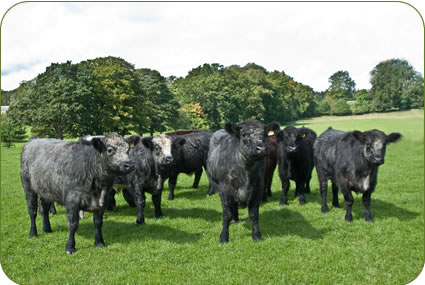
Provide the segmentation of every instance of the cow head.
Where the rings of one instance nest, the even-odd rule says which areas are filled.
[[[290,153],[295,153],[297,150],[297,144],[299,139],[302,139],[302,134],[299,135],[297,128],[293,126],[289,126],[281,130],[278,134],[278,139],[279,141],[282,145],[285,152]]]
[[[173,140],[171,136],[163,134],[155,137],[147,137],[142,139],[142,143],[147,147],[152,150],[152,153],[155,163],[162,168],[163,167],[168,167],[172,165],[175,161],[174,157],[178,147],[179,148],[185,143],[185,139],[180,137],[176,138]]]
[[[374,130],[363,132],[357,131],[353,131],[352,133],[355,139],[356,139],[362,144],[364,157],[371,163],[376,165],[380,165],[384,163],[384,159],[386,150],[386,145],[392,143],[396,142],[400,140],[402,136],[400,133],[392,133],[387,136],[384,132],[374,129]]]
[[[95,149],[100,152],[101,156],[101,161],[102,165],[108,174],[121,175],[127,174],[134,170],[134,163],[129,160],[129,145],[123,137],[115,133],[112,133],[106,136],[88,136],[84,137],[81,141],[86,144],[92,144]]]
[[[267,147],[265,143],[265,139],[268,134],[271,135],[272,131],[273,134],[279,130],[279,123],[272,123],[265,125],[258,121],[254,120],[248,120],[243,123],[239,124],[229,123],[231,122],[225,124],[225,130],[230,134],[236,137],[240,141],[240,145],[241,153],[249,160],[253,159],[255,160],[263,157],[267,155]]]

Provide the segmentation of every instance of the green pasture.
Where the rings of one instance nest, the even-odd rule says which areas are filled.
[[[289,193],[289,206],[279,206],[281,184],[276,171],[272,186],[273,197],[260,207],[260,226],[264,239],[256,244],[251,238],[251,226],[246,209],[240,209],[240,223],[230,225],[230,243],[219,245],[222,211],[219,195],[206,196],[208,186],[205,172],[202,177],[199,189],[190,189],[193,177],[180,174],[173,202],[167,200],[168,186],[164,189],[162,206],[165,218],[154,220],[153,206],[149,194],[145,211],[147,225],[136,226],[136,209],[128,206],[121,195],[117,196],[117,212],[107,212],[102,229],[107,248],[94,247],[94,228],[91,214],[87,212],[76,235],[76,255],[68,256],[64,250],[68,234],[65,209],[58,205],[58,214],[51,217],[52,234],[42,232],[41,217],[36,218],[40,237],[29,239],[30,222],[19,175],[22,143],[18,143],[14,149],[1,148],[1,266],[9,278],[19,284],[407,284],[418,276],[424,266],[424,111],[411,111],[349,117],[325,117],[297,122],[316,131],[318,135],[328,127],[344,130],[366,130],[377,128],[387,132],[402,132],[403,138],[400,142],[388,146],[385,164],[380,167],[376,191],[372,196],[371,207],[374,223],[364,222],[361,195],[355,196],[352,224],[344,221],[343,197],[339,195],[342,208],[332,208],[331,193],[328,193],[329,214],[321,214],[319,189],[315,169],[311,184],[312,192],[307,198],[307,204],[300,206],[294,197],[293,184]]]

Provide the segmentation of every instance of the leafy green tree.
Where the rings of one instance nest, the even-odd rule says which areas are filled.
[[[342,71],[342,70],[337,72],[332,75],[331,76],[328,81],[329,81],[330,85],[328,89],[329,94],[335,98],[339,99],[343,98],[347,100],[353,100],[354,98],[355,84],[354,80],[352,80],[348,72],[349,71]]]
[[[166,79],[157,71],[149,69],[136,69],[136,76],[141,89],[144,93],[146,100],[146,112],[145,116],[150,120],[148,130],[151,135],[155,132],[163,132],[168,128],[172,128],[176,126],[176,119],[178,115],[179,104],[173,93],[168,88]],[[143,134],[144,128],[140,128],[138,132]]]
[[[368,113],[372,111],[373,111],[372,100],[372,99],[369,92],[365,89],[360,89],[362,90],[358,90],[355,94],[355,102],[352,108],[353,114],[361,114]]]
[[[117,132],[123,135],[129,134],[130,130],[138,131],[147,129],[149,123],[146,116],[145,95],[138,82],[133,65],[120,58],[114,57],[102,57],[80,63],[89,67],[95,75],[96,79],[96,83],[94,87],[94,92],[99,101],[98,105],[97,116],[99,120],[98,122],[104,132]]]
[[[7,147],[9,148],[12,146],[13,142],[21,141],[25,139],[26,138],[26,134],[25,127],[18,121],[13,120],[9,116],[5,115],[2,114],[1,129],[1,138],[2,142],[5,142]]]
[[[414,82],[418,79],[417,72],[415,72],[413,68],[406,60],[398,59],[390,59],[379,63],[371,72],[371,77],[370,82],[372,86],[370,91],[373,101],[374,109],[377,111],[385,111],[394,108],[410,108],[410,97],[408,92],[404,93],[408,88],[410,86],[415,85]]]
[[[333,114],[338,115],[348,115],[352,114],[351,108],[350,107],[346,100],[341,98],[337,100],[334,106],[333,113]]]

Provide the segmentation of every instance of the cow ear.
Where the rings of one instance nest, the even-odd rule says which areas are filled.
[[[278,122],[272,122],[264,126],[264,129],[267,137],[270,136],[276,135],[279,130],[280,130],[280,126]]]
[[[153,150],[153,144],[152,139],[154,138],[150,137],[144,137],[143,139],[142,137],[142,142],[144,146],[151,150]]]
[[[234,135],[238,138],[240,138],[240,127],[233,123],[229,122],[225,124],[225,130],[230,134]]]
[[[365,137],[363,133],[359,131],[353,131],[352,133],[354,137],[355,138],[362,143],[364,143],[365,139]]]
[[[134,148],[140,141],[140,136],[135,136],[137,135],[133,136],[132,136],[125,139],[128,144],[129,144],[130,148]]]
[[[398,141],[402,138],[402,135],[399,133],[393,133],[389,134],[386,138],[386,143],[394,143]]]
[[[91,139],[91,142],[95,149],[99,151],[100,152],[102,152],[104,150],[105,146],[102,139],[100,138],[95,137]]]
[[[186,139],[182,137],[177,137],[175,138],[175,142],[177,146],[177,147],[181,147],[186,143]]]

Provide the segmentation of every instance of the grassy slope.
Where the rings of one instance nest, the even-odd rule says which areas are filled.
[[[109,283],[174,283],[178,284],[195,283],[221,284],[272,283],[339,283],[377,283],[405,284],[415,278],[422,269],[424,261],[424,132],[423,118],[412,117],[410,113],[397,112],[393,118],[380,119],[378,115],[373,119],[353,120],[325,120],[321,118],[300,122],[320,133],[330,126],[343,130],[378,128],[386,132],[399,131],[405,136],[402,141],[388,147],[385,165],[380,168],[377,188],[372,197],[372,212],[375,223],[366,223],[363,218],[363,209],[360,195],[355,197],[353,209],[353,223],[349,224],[344,221],[345,208],[336,209],[331,206],[329,192],[328,197],[330,212],[324,216],[320,211],[320,198],[315,170],[312,181],[312,194],[307,196],[308,203],[301,207],[293,197],[293,185],[290,191],[289,207],[278,206],[280,195],[280,182],[276,171],[272,189],[273,198],[260,208],[260,225],[264,240],[255,244],[251,239],[251,228],[246,209],[240,211],[240,224],[232,224],[230,228],[230,242],[222,246],[218,242],[221,225],[221,206],[218,195],[207,197],[207,181],[204,173],[198,191],[190,188],[193,177],[180,174],[174,201],[167,201],[168,187],[163,195],[163,210],[166,217],[159,220],[153,219],[153,207],[149,196],[145,212],[147,225],[136,226],[135,219],[136,210],[127,206],[122,196],[118,196],[118,211],[107,214],[104,224],[104,237],[108,247],[101,249],[94,247],[94,233],[91,213],[87,213],[76,235],[77,253],[73,256],[67,256],[64,251],[67,234],[66,216],[63,207],[58,206],[58,215],[51,218],[53,234],[44,234],[41,229],[41,218],[38,216],[39,238],[28,239],[29,223],[24,196],[19,177],[19,160],[22,143],[11,149],[2,149],[1,166],[1,264],[6,274],[14,281],[21,284],[70,283]],[[340,195],[341,206],[344,201]]]

